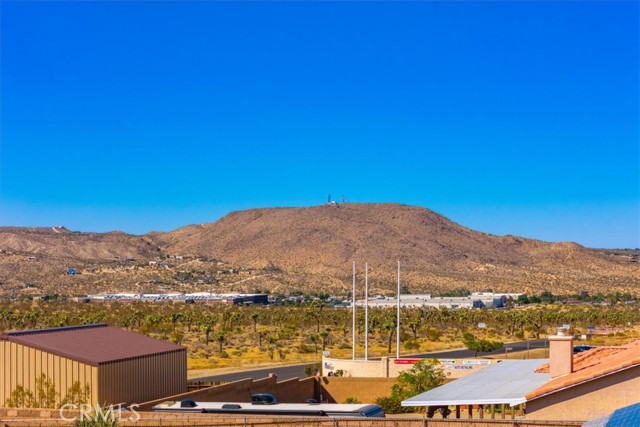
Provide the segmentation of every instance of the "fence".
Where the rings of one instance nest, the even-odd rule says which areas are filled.
[[[120,426],[139,427],[174,427],[183,426],[206,427],[295,427],[299,426],[310,427],[578,427],[582,425],[582,421],[547,421],[525,420],[437,419],[399,417],[377,418],[329,418],[307,417],[224,417],[202,416],[198,414],[197,416],[152,418],[144,417],[136,421],[131,421],[124,418],[119,424]],[[73,424],[62,420],[31,419],[33,420],[0,420],[0,427],[41,427],[68,426]]]

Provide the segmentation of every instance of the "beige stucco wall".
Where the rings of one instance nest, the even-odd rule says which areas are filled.
[[[419,360],[415,359],[400,358],[400,359],[384,357],[378,360],[359,360],[330,358],[324,357],[322,361],[322,375],[326,376],[338,370],[343,370],[346,377],[370,378],[393,378],[397,377],[399,373],[412,368],[413,363],[403,363]],[[477,359],[441,359],[441,365],[449,379],[456,379],[478,371],[496,362],[491,360]]]
[[[324,377],[320,379],[321,389],[320,400],[332,403],[344,403],[347,398],[356,398],[362,403],[374,403],[378,397],[383,397],[390,396],[392,386],[395,382],[395,378],[365,378],[343,377]]]
[[[526,419],[554,420],[589,420],[605,416],[620,408],[640,402],[640,367],[636,367],[606,377],[563,390],[541,398],[526,403]]]
[[[4,405],[10,394],[17,386],[21,385],[32,392],[38,400],[36,389],[36,381],[42,374],[54,383],[57,396],[58,405],[66,395],[69,388],[75,381],[79,381],[82,386],[88,385],[91,390],[91,403],[96,404],[98,400],[98,371],[96,367],[19,344],[7,341],[0,341],[0,405]]]

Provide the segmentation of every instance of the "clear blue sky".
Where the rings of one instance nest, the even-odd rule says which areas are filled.
[[[255,207],[306,206],[324,203],[328,194],[354,202],[396,202],[427,207],[473,229],[495,234],[512,234],[552,241],[574,241],[592,247],[640,247],[639,142],[639,3],[635,1],[497,2],[193,2],[109,1],[21,2],[1,1],[1,121],[0,224],[28,226],[64,225],[74,230],[95,231],[121,230],[133,233],[173,229],[191,223],[212,222],[231,211]]]

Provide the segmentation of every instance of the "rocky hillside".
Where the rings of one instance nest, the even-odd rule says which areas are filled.
[[[214,223],[188,226],[171,232],[134,236],[121,233],[74,233],[62,228],[38,229],[16,228],[0,228],[0,280],[6,285],[19,286],[28,280],[44,287],[48,279],[63,288],[73,282],[85,281],[83,288],[112,289],[117,290],[161,287],[173,290],[244,290],[268,289],[280,291],[307,290],[341,292],[351,287],[351,261],[356,260],[361,275],[365,261],[369,263],[372,288],[380,293],[394,289],[396,261],[402,261],[403,283],[413,292],[437,292],[460,287],[476,290],[522,291],[532,293],[550,290],[556,293],[587,291],[594,293],[616,291],[636,293],[640,290],[640,271],[627,254],[591,250],[572,243],[551,243],[511,236],[495,236],[467,229],[428,209],[394,204],[336,204],[305,208],[256,209],[232,213]],[[81,264],[88,274],[81,279],[64,277],[63,264]],[[55,261],[56,281],[48,277],[47,267]],[[231,270],[246,277],[227,277],[223,273]],[[162,261],[162,268],[147,265],[153,260]],[[39,267],[34,267],[33,257],[37,257]]]

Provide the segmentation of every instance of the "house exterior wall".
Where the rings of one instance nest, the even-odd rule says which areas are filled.
[[[122,404],[134,404],[183,393],[187,390],[186,350],[145,356],[100,364],[98,368],[98,376],[99,384],[98,395],[100,403]]]
[[[605,416],[620,408],[634,404],[640,401],[640,365],[636,367],[551,394],[531,401],[526,404],[526,417],[530,419],[551,420],[589,420]]]
[[[57,396],[57,405],[66,395],[68,390],[75,381],[79,381],[82,387],[88,385],[91,391],[90,398],[91,404],[98,403],[98,369],[93,366],[23,345],[7,341],[0,341],[0,406],[3,406],[13,390],[20,385],[31,391],[38,400],[39,396],[36,395],[36,381],[42,374],[55,385]]]

